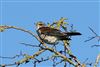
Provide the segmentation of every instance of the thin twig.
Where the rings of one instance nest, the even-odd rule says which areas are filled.
[[[37,52],[31,56],[30,56],[26,54],[23,56],[27,56],[26,57],[14,63],[10,64],[0,64],[1,67],[9,66],[18,65],[25,63],[31,59],[33,59],[37,56],[41,54],[41,53],[45,51],[45,49],[44,49],[42,50],[41,50]]]
[[[100,47],[100,45],[93,45],[90,47]]]
[[[96,35],[94,36],[98,36],[98,34],[94,32],[94,30],[93,29],[89,27],[89,29]]]
[[[19,43],[25,45],[25,46],[36,47],[40,47],[40,45],[35,45],[24,43]],[[41,45],[41,47],[42,47],[42,46]]]
[[[89,29],[96,35],[92,37],[87,40],[83,41],[86,42],[87,42],[95,38],[98,38],[98,43],[100,41],[100,37],[93,29],[89,27]]]
[[[99,54],[96,59],[94,66],[94,67],[98,67],[97,66],[100,60],[100,54]]]
[[[21,56],[24,56],[25,54],[24,55],[21,51],[20,54],[16,55],[12,57],[4,57],[0,56],[0,58],[7,59],[14,59]]]
[[[45,51],[47,50],[54,53],[54,54],[59,56],[60,57],[65,61],[63,62],[67,62],[74,66],[78,65],[77,64],[71,60],[66,56],[52,48],[50,48],[46,45],[47,44],[43,42],[37,35],[32,32],[28,30],[25,30],[25,29],[13,26],[0,26],[0,29],[3,29],[0,31],[3,31],[5,29],[14,29],[19,30],[25,32],[29,34],[33,37],[34,37],[41,43],[44,48],[40,50],[31,56],[26,54],[25,53],[25,58],[22,59],[12,64],[5,64],[0,66],[7,66],[12,65],[10,66],[15,65],[19,66],[21,64],[29,62],[29,60],[33,59],[36,60],[35,58]],[[57,22],[62,23],[63,23],[63,22],[65,19],[66,18],[62,18]],[[34,46],[30,44],[31,45],[23,43],[21,43],[28,46],[37,47],[35,46]],[[77,61],[77,59],[74,60]],[[80,64],[79,61],[78,64]],[[34,65],[35,67],[37,66],[35,65]],[[60,28],[59,25],[58,27]],[[36,63],[35,61],[34,63]]]

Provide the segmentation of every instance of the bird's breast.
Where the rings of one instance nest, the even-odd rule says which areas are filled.
[[[49,36],[41,34],[43,35],[39,36],[46,42],[50,44],[54,44],[58,41],[57,37],[53,36]]]

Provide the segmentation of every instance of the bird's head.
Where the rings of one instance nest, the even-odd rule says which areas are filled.
[[[40,21],[36,23],[36,25],[37,29],[38,29],[45,26],[46,25],[42,22]]]

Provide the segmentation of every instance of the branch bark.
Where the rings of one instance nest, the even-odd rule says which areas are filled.
[[[46,50],[48,50],[55,53],[56,55],[60,55],[58,56],[64,59],[64,61],[66,61],[73,65],[74,66],[78,65],[76,64],[71,60],[70,59],[59,52],[57,52],[57,51],[53,49],[48,47],[37,35],[32,32],[28,30],[25,30],[25,29],[13,26],[0,26],[0,30],[1,28],[4,32],[5,29],[14,29],[22,31],[27,33],[36,38],[45,48],[44,49],[37,52],[31,56],[26,55],[28,56],[23,59],[19,61],[14,63],[15,64],[3,65],[3,66],[16,65],[17,64],[18,65],[28,61],[29,59],[33,59],[37,56],[39,55]]]

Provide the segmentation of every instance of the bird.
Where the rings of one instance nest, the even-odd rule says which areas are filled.
[[[68,40],[72,40],[68,37],[72,36],[81,35],[81,33],[77,32],[62,32],[62,31],[55,28],[50,27],[46,26],[46,24],[44,22],[40,21],[36,23],[37,31],[37,33],[40,39],[44,42],[48,44],[55,45],[59,43],[59,41]]]

